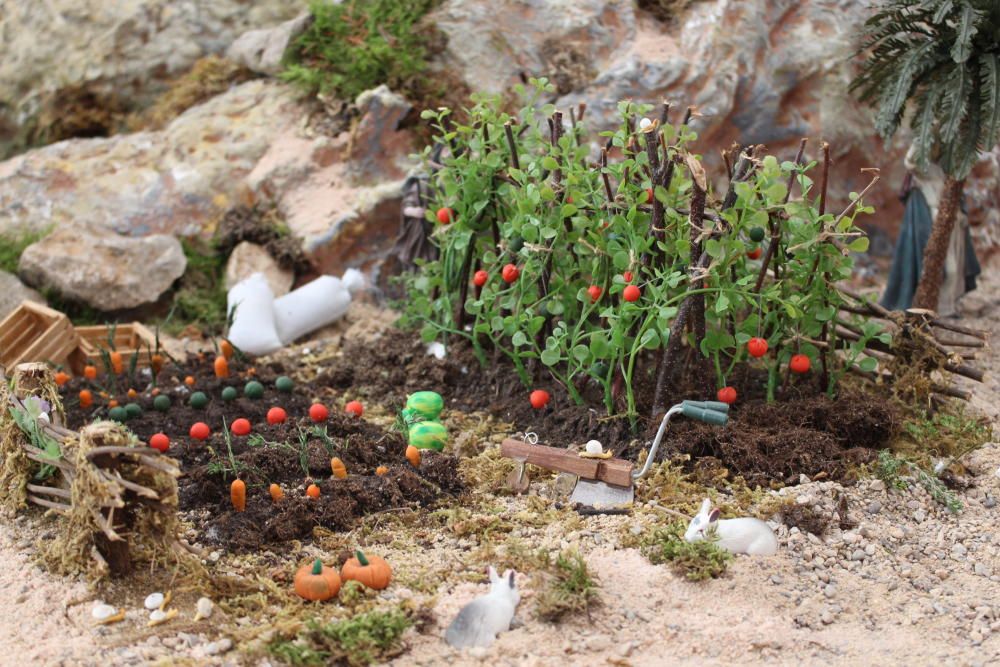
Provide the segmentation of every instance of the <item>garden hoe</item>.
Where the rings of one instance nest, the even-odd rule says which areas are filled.
[[[582,476],[578,480],[570,498],[571,505],[601,511],[611,511],[625,509],[632,505],[634,498],[634,482],[647,474],[650,469],[670,419],[677,413],[712,425],[723,426],[727,423],[729,405],[721,402],[684,401],[669,408],[663,418],[642,468],[637,471],[628,470],[628,476],[610,480],[611,475],[599,475],[605,479],[588,479]],[[610,458],[610,452],[603,454],[581,452],[579,456],[585,458]],[[625,484],[615,484],[611,481],[625,481]]]

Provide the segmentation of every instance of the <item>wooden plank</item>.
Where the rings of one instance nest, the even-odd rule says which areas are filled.
[[[570,473],[585,479],[602,481],[619,486],[632,486],[631,474],[634,467],[632,462],[620,458],[604,459],[582,458],[576,452],[540,445],[534,445],[513,439],[505,439],[501,445],[501,455],[533,464],[547,469]]]

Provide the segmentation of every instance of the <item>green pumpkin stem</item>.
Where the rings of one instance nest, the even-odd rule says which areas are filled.
[[[367,567],[370,563],[362,551],[359,548],[356,552],[356,556],[361,566]]]
[[[323,566],[321,559],[317,558],[314,563],[311,574],[318,575],[322,574],[322,570]]]

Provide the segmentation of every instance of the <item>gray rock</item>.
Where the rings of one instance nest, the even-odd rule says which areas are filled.
[[[882,503],[877,500],[872,500],[866,508],[866,512],[873,515],[877,514],[881,511],[882,507]]]
[[[78,301],[104,312],[134,308],[156,302],[185,271],[186,261],[181,245],[173,236],[153,235],[139,238],[116,235],[93,227],[60,228],[42,240],[28,247],[20,257],[19,272],[30,285],[51,286],[67,298]]]
[[[274,27],[251,30],[243,34],[232,43],[226,52],[226,57],[256,72],[271,75],[278,75],[283,69],[281,61],[290,43],[304,31],[312,21],[312,16],[306,11],[295,18]]]
[[[262,246],[245,241],[237,245],[231,253],[226,266],[225,279],[226,288],[228,289],[257,272],[263,273],[275,297],[281,296],[288,293],[294,281],[294,273],[281,267]]]
[[[855,549],[851,555],[850,558],[851,561],[863,561],[868,556],[863,549]]]
[[[26,286],[14,275],[0,270],[0,322],[12,312],[25,300],[32,301],[44,304],[46,300],[38,292]]]
[[[919,523],[922,523],[926,518],[926,511],[922,509],[917,509],[913,514],[913,519]]]

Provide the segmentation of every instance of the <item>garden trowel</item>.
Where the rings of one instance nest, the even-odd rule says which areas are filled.
[[[685,401],[671,407],[664,415],[643,467],[637,471],[633,471],[631,463],[618,459],[606,459],[594,452],[582,452],[579,456],[584,459],[601,460],[593,477],[581,474],[570,498],[570,504],[599,511],[623,509],[630,507],[634,500],[634,482],[649,472],[669,421],[674,415],[680,413],[687,417],[718,426],[724,426],[728,420],[729,405],[721,402],[707,401]],[[622,469],[627,466],[624,475]]]

